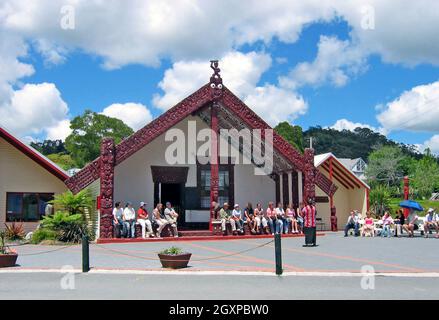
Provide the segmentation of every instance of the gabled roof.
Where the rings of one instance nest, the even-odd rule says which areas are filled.
[[[6,129],[0,126],[0,137],[4,139],[10,144],[27,156],[58,178],[62,181],[66,180],[70,177],[67,172],[66,172],[61,168],[49,159],[36,150],[8,132]]]
[[[342,162],[334,154],[330,153],[331,152],[318,155],[314,156],[314,164],[316,168],[321,167],[329,173],[329,160],[333,159],[334,178],[340,182],[344,186],[348,189],[356,187],[361,187],[361,186],[371,189],[366,183],[353,173],[351,169]]]
[[[220,97],[216,96],[215,88],[208,83],[138,131],[117,145],[115,163],[116,166],[138,151],[189,115],[193,114],[207,104],[216,101],[229,110],[235,115],[250,129],[271,129],[271,127],[229,90],[224,86],[221,87],[222,92]],[[100,170],[100,159],[99,157],[85,167],[79,172],[66,181],[67,186],[74,192],[78,192],[99,178]],[[279,152],[291,165],[293,169],[300,171],[304,171],[304,160],[303,155],[292,147],[288,142],[275,132],[273,132],[273,140],[274,150]],[[335,193],[337,188],[331,183],[327,177],[316,170],[315,175],[316,184],[328,195]]]

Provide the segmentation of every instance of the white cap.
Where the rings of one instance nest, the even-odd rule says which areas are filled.
[[[239,204],[235,204],[234,207],[234,208],[239,207]]]
[[[140,201],[140,206],[144,206],[146,203],[142,201],[141,203]]]
[[[433,208],[429,208],[428,211],[428,213],[430,213],[434,212],[434,209]]]

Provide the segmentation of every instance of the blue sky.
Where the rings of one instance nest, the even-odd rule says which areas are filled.
[[[54,24],[41,16],[52,10],[59,20],[59,7],[48,1],[41,0],[42,8],[20,12],[24,6],[14,3],[5,16],[0,14],[0,34],[8,34],[1,40],[2,47],[11,49],[0,49],[0,62],[11,67],[0,73],[0,88],[4,81],[6,95],[0,92],[0,123],[25,139],[63,138],[66,134],[66,122],[88,109],[121,118],[135,129],[156,117],[210,78],[209,58],[220,58],[225,84],[273,125],[280,120],[287,120],[306,128],[317,125],[339,129],[353,129],[356,124],[370,127],[397,141],[419,145],[420,149],[428,147],[439,153],[439,106],[437,102],[439,73],[436,47],[429,45],[429,34],[420,33],[428,29],[435,29],[436,17],[410,17],[409,21],[387,14],[388,7],[381,8],[379,2],[372,1],[376,30],[361,30],[355,22],[358,17],[357,7],[350,7],[337,1],[329,1],[329,8],[338,12],[331,14],[311,8],[306,4],[292,8],[285,1],[285,10],[271,12],[271,8],[252,13],[244,22],[232,20],[233,28],[224,27],[223,34],[210,38],[201,29],[211,22],[200,18],[191,20],[191,10],[180,18],[170,30],[156,29],[164,35],[160,38],[148,33],[155,26],[141,24],[142,33],[130,20],[137,10],[149,10],[153,4],[162,7],[153,0],[148,8],[136,1],[126,3],[126,21],[122,17],[117,27],[110,24],[113,12],[102,9],[100,29],[88,32],[94,12],[81,1],[73,7],[76,20],[75,29],[50,31]],[[292,9],[291,17],[306,16],[305,22],[284,27],[275,26],[271,29],[270,18],[277,22],[289,18],[282,15]],[[36,112],[26,112],[34,108],[48,110],[48,115],[32,118]],[[198,11],[209,17],[211,8],[199,3]],[[17,125],[17,113],[23,119],[28,116],[28,124]],[[150,13],[150,20],[160,16],[160,10]],[[34,26],[20,26],[21,18]],[[195,26],[192,34],[187,25],[192,21]],[[391,30],[398,22],[402,23],[399,30]],[[92,1],[91,7],[101,5],[96,1]],[[278,7],[282,10],[283,2],[279,0]],[[419,34],[413,28],[419,24]],[[0,5],[0,13],[6,9]]]

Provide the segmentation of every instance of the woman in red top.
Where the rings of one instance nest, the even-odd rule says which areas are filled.
[[[142,238],[154,237],[151,221],[150,221],[148,212],[145,208],[145,203],[141,202],[139,208],[137,212],[137,222],[141,225],[142,229]]]

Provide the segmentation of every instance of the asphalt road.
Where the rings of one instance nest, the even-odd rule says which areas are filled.
[[[66,274],[54,273],[0,273],[0,299],[118,299],[132,300],[137,299],[218,299],[222,300],[241,299],[380,299],[439,299],[439,278],[384,277],[379,275],[373,282],[367,278],[368,290],[362,289],[362,277],[335,277],[285,276],[281,277],[269,276],[235,275],[146,275],[124,274],[76,274],[66,279]]]

